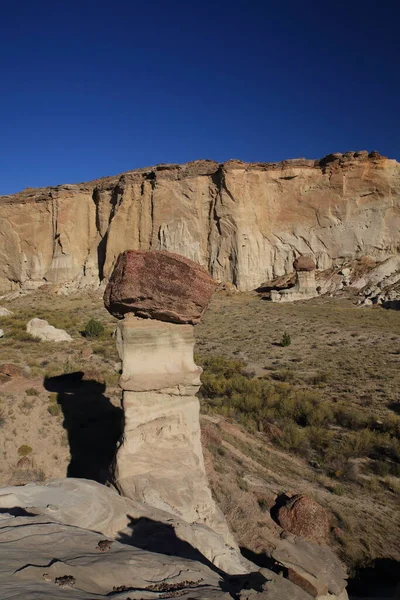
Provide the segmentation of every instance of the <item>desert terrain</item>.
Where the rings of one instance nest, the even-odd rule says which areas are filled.
[[[339,298],[323,297],[287,305],[268,302],[260,294],[218,290],[200,324],[195,327],[197,363],[203,365],[201,400],[203,445],[207,471],[214,496],[245,553],[259,564],[279,528],[272,516],[281,495],[291,493],[309,495],[330,513],[330,532],[328,542],[345,563],[356,586],[357,575],[375,566],[376,571],[399,562],[400,518],[398,507],[400,496],[400,399],[399,394],[400,312],[379,307],[358,307],[350,293]],[[118,386],[120,363],[113,334],[117,321],[106,312],[100,291],[60,295],[57,287],[45,286],[41,289],[0,303],[14,315],[1,318],[0,366],[1,451],[0,482],[2,486],[44,481],[68,475],[90,477],[90,461],[109,464],[122,429],[121,392]],[[70,333],[73,342],[39,342],[26,333],[26,323],[36,316]],[[102,324],[103,328],[87,328],[90,318]],[[83,381],[77,394],[75,381]],[[85,453],[90,459],[78,461]]]

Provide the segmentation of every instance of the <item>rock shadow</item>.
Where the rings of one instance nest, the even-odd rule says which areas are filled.
[[[222,576],[223,572],[220,570],[199,551],[187,542],[178,538],[172,525],[144,517],[134,518],[128,514],[129,521],[128,528],[132,530],[131,534],[124,533],[120,533],[117,539],[119,542],[133,546],[154,553],[169,555],[199,562],[205,565]]]
[[[44,379],[44,386],[46,390],[57,393],[57,402],[61,409],[64,417],[63,426],[67,432],[71,456],[67,472],[67,477],[73,477],[91,479],[103,484],[110,480],[118,441],[121,437],[123,432],[123,412],[121,408],[114,406],[104,394],[106,388],[105,384],[94,380],[85,380],[83,371]]]
[[[229,575],[224,572],[207,559],[202,553],[187,542],[178,538],[172,525],[158,521],[145,517],[135,518],[128,515],[129,521],[128,528],[132,530],[132,534],[120,533],[117,539],[120,543],[127,544],[150,552],[155,553],[178,557],[183,559],[196,561],[206,566],[219,575],[221,579],[219,584],[222,590],[229,593],[233,599],[238,598],[240,591],[244,589],[260,591],[267,580],[265,576],[258,572],[253,572],[243,575]]]

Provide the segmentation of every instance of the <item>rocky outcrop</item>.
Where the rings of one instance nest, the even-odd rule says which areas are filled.
[[[86,600],[114,596],[121,600],[175,598],[206,600],[235,597],[239,600],[263,599],[268,600],[310,600],[314,598],[347,600],[343,571],[338,561],[329,550],[290,536],[278,541],[274,554],[276,569],[258,569],[251,563],[247,563],[248,573],[232,578],[215,568],[200,548],[215,548],[221,538],[205,525],[188,523],[167,512],[152,508],[138,501],[119,496],[115,491],[93,481],[70,478],[57,480],[41,485],[27,485],[0,489],[0,599],[69,598]]]
[[[271,300],[274,302],[290,302],[300,300],[306,300],[318,296],[315,275],[315,264],[311,256],[300,256],[294,261],[293,266],[295,270],[295,281],[294,286],[280,291],[275,290],[271,291]]]
[[[35,288],[47,283],[73,288],[97,284],[110,276],[119,253],[127,249],[165,250],[185,256],[204,266],[215,279],[235,284],[241,290],[249,290],[291,271],[293,261],[298,255],[311,254],[319,271],[330,268],[333,262],[347,261],[366,254],[381,260],[399,253],[400,201],[400,164],[374,153],[351,153],[330,155],[321,160],[301,159],[268,164],[231,161],[221,164],[210,161],[198,161],[182,165],[160,165],[86,183],[25,191],[0,198],[0,291]]]

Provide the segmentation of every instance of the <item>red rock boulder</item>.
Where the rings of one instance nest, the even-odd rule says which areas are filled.
[[[293,268],[297,271],[312,271],[316,269],[316,265],[314,260],[312,257],[308,256],[299,256],[294,260],[293,264]]]
[[[282,528],[294,534],[305,538],[312,541],[324,541],[329,533],[330,525],[329,513],[314,500],[310,497],[301,495],[295,495],[288,499],[284,506],[280,507],[277,513],[277,520]]]
[[[215,281],[201,266],[182,256],[164,251],[128,251],[120,254],[104,294],[105,306],[110,313],[118,318],[123,318],[126,313],[132,313],[139,317],[155,319],[170,322],[184,324],[188,323],[195,324],[199,321],[209,302],[216,285]]]

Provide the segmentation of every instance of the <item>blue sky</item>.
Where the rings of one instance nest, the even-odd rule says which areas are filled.
[[[222,0],[195,2],[175,0],[164,1],[108,0],[2,0],[0,26],[0,194],[12,193],[24,188],[83,181],[161,162],[184,162],[204,157],[220,161],[235,157],[247,161],[273,161],[302,156],[315,159],[331,152],[362,149],[375,150],[400,161],[399,97],[400,93],[400,3],[396,1],[337,0],[333,3]]]

